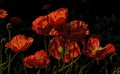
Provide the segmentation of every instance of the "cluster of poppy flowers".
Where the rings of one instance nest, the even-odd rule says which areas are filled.
[[[49,47],[49,52],[50,56],[54,57],[54,58],[64,62],[67,63],[69,63],[71,60],[76,58],[82,53],[92,58],[94,58],[97,60],[101,60],[105,58],[107,54],[111,54],[111,53],[115,52],[115,48],[113,44],[108,44],[104,47],[101,47],[100,44],[100,40],[99,36],[95,35],[90,35],[87,42],[86,41],[85,39],[86,35],[89,35],[89,29],[87,28],[88,24],[87,24],[81,20],[74,20],[68,23],[66,22],[67,20],[68,13],[68,9],[66,8],[61,8],[46,15],[42,16],[40,16],[33,21],[32,24],[32,30],[39,35],[52,36],[54,37],[49,41],[50,46]],[[48,55],[45,50],[41,49],[38,51],[36,51],[34,55],[31,55],[24,58],[24,65],[29,68],[45,68],[49,65],[50,61],[50,59]],[[19,34],[15,36],[11,39],[11,41],[6,43],[5,45],[7,48],[11,48],[11,50],[18,53],[19,52],[27,50],[30,47],[34,40],[32,37],[26,37],[25,35]],[[78,44],[80,41],[84,48],[84,50],[82,50]]]

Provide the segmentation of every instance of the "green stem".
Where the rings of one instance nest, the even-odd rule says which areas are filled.
[[[97,65],[100,65],[99,60],[96,60]]]
[[[8,60],[9,58],[8,63],[8,74],[10,74],[10,70],[11,64],[10,65],[11,55],[11,51],[8,56]],[[10,42],[11,36],[11,31],[8,29],[7,28],[8,34],[8,39]]]
[[[46,36],[44,36],[44,43],[46,52],[48,53],[47,43],[46,38]]]
[[[49,53],[50,43],[50,36],[49,38],[48,49],[48,53]],[[50,55],[50,54],[47,55],[51,56]]]
[[[72,62],[64,67],[63,67],[57,71],[59,72],[70,66],[77,61],[80,57],[81,56],[78,57]]]
[[[3,65],[7,64],[8,61],[5,62],[1,64],[0,63],[0,67],[5,66]]]
[[[66,50],[64,42],[64,39],[62,39],[62,44],[61,45],[62,49],[62,53],[61,53],[60,57],[64,58],[62,59],[64,60],[65,56],[65,51],[66,53],[65,49]],[[61,66],[61,62],[60,64],[61,58],[58,60],[58,65],[60,69]],[[62,68],[63,67],[64,67],[65,62],[63,62]]]
[[[40,74],[40,70],[39,68],[36,74]]]
[[[56,74],[58,73],[54,70],[58,67],[57,66],[53,66],[52,73],[52,74]]]
[[[63,69],[65,66],[65,62],[63,62],[62,67]]]
[[[10,74],[10,70],[11,64],[10,66],[11,62],[10,63],[11,56],[11,52],[8,57],[9,61],[8,59],[8,74]]]
[[[75,74],[79,74],[76,72],[78,72],[77,67],[78,69],[78,64],[75,68]]]
[[[8,60],[7,62],[3,63],[4,66],[8,61],[7,67],[6,65],[2,70],[2,72],[7,69],[9,65],[13,60],[17,54],[17,53],[10,59],[12,60]],[[9,73],[8,72],[8,74],[9,74]]]
[[[90,64],[90,65],[85,72],[85,74],[87,74],[87,73],[92,66],[94,64]],[[94,61],[93,60],[93,62],[94,62]]]
[[[0,53],[0,64],[2,64],[2,52],[3,46],[1,44]]]
[[[83,71],[82,67],[83,68],[81,64],[81,67],[79,71],[79,74],[82,74],[82,69]]]
[[[108,69],[106,67],[105,72],[107,74],[108,74]]]
[[[11,58],[10,63],[11,63],[18,53],[17,53]]]
[[[8,39],[10,42],[11,38],[11,32],[12,31],[8,30],[9,37]]]
[[[48,70],[46,67],[46,71],[45,74],[47,74]]]
[[[0,52],[0,66],[2,63],[2,51],[3,47],[1,43]],[[1,69],[0,67],[0,74],[2,74]]]
[[[60,69],[61,64],[59,59],[58,62],[58,66]]]
[[[74,49],[73,49],[72,58],[71,64],[72,63],[69,69],[69,74],[71,74],[72,70],[73,64],[74,53]],[[74,44],[74,48],[75,48],[75,42]],[[70,52],[70,50],[68,51]],[[77,51],[76,49],[75,51]],[[68,49],[69,49],[69,48],[68,47]],[[71,53],[69,53],[69,54],[70,54]]]
[[[44,43],[46,52],[48,53],[48,49],[47,44],[46,36],[44,36]],[[47,67],[46,69],[46,74],[47,74]]]
[[[24,70],[24,74],[27,74],[27,71],[25,66],[23,64]],[[24,60],[24,55],[22,53],[22,60]]]
[[[85,65],[81,68],[80,69],[79,74],[82,74],[82,70],[84,70],[87,66],[92,65],[93,62],[94,64],[94,60],[91,61],[91,62],[86,65]],[[89,69],[89,68],[88,67],[88,69]]]
[[[106,59],[104,60],[105,64],[98,73],[101,73],[104,69],[105,71],[105,73],[107,68],[106,67],[108,63],[108,61]]]

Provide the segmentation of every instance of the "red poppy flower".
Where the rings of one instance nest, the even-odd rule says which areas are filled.
[[[11,48],[11,50],[15,52],[19,52],[27,50],[31,45],[33,42],[33,38],[31,37],[26,37],[23,35],[19,34],[15,36],[14,36],[11,41],[5,44],[5,45],[7,48]]]
[[[47,54],[44,50],[39,50],[41,51],[37,51],[35,54],[36,60],[37,58],[38,66],[41,68],[46,68],[50,62],[50,60]]]
[[[69,26],[69,30],[67,31],[68,37],[69,38],[71,39],[69,40],[76,41],[80,41],[85,38],[85,36],[89,34],[89,31],[87,27],[88,25],[82,21],[80,20],[73,20],[75,21],[71,21],[68,25]]]
[[[41,16],[35,19],[32,24],[34,24],[32,26],[33,32],[34,30],[37,34],[42,35],[43,35],[47,34],[47,36],[50,32],[50,31],[54,32],[52,30],[53,28],[60,29],[61,29],[62,25],[63,26],[67,19],[68,12],[67,8],[61,8],[57,10],[52,12],[45,16]]]
[[[65,50],[66,48],[65,54],[66,55],[62,58],[64,62],[68,62],[72,60],[72,58],[75,58],[79,56],[80,52],[80,48],[76,42],[70,42],[70,40],[68,40],[65,44]]]
[[[50,60],[47,54],[44,50],[39,50],[41,51],[37,51],[34,55],[29,56],[25,58],[24,59],[24,65],[29,68],[46,68],[50,62]]]
[[[49,34],[55,36],[62,36],[63,38],[67,40],[68,39],[72,41],[81,41],[83,45],[84,43],[84,38],[87,37],[85,36],[89,34],[89,31],[87,27],[88,25],[83,22],[84,21],[79,20],[75,20],[69,23],[67,23],[61,26],[61,31],[59,28],[59,30],[55,28],[52,30],[51,30]]]
[[[0,9],[0,18],[3,19],[7,17],[8,15],[7,11],[3,9]]]
[[[67,63],[67,62],[71,61],[72,57],[73,58],[79,57],[78,56],[80,53],[80,48],[76,42],[70,42],[70,40],[64,41],[65,40],[61,37],[56,37],[51,40],[50,41],[50,54],[55,58],[59,60],[62,60]]]
[[[36,68],[37,59],[36,58],[34,55],[31,55],[24,58],[24,65],[29,68]]]
[[[47,34],[48,35],[50,31],[53,27],[52,25],[53,23],[52,24],[52,19],[47,16],[41,16],[37,18],[32,22],[32,27],[33,31],[40,35],[43,35]]]
[[[89,26],[82,21],[80,20],[73,20],[75,21],[71,21],[70,23],[67,23],[63,25],[61,25],[61,30],[59,29],[53,28],[55,29],[51,30],[49,34],[55,36],[61,36],[65,39],[67,40],[68,39],[72,41],[81,41],[84,46],[84,38],[87,37],[85,36],[89,34],[89,29],[86,27]]]
[[[57,9],[57,10],[52,12],[48,14],[48,18],[49,16],[54,22],[54,24],[57,28],[58,26],[59,25],[60,25],[64,23],[66,23],[67,18],[68,14],[68,9],[66,8],[59,8],[61,9]]]
[[[91,35],[88,40],[87,46],[87,50],[85,50],[85,54],[90,57],[95,58],[97,60],[101,60],[105,58],[107,54],[111,54],[111,53],[115,52],[115,48],[113,44],[108,44],[104,47],[101,47],[100,44],[100,40],[97,36],[93,35]]]

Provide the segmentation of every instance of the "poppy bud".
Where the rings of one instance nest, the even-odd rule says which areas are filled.
[[[10,20],[8,21],[14,25],[18,25],[23,23],[22,19],[18,17],[12,17],[9,19]]]

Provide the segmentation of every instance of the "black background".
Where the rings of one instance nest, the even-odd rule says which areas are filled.
[[[106,15],[111,15],[113,13],[117,15],[119,15],[119,11],[118,13],[120,7],[119,2],[115,1],[116,0],[111,1],[105,0],[0,0],[0,8],[3,8],[8,10],[9,14],[9,15],[14,16],[18,16],[26,20],[34,18],[38,16],[39,15],[47,14],[48,12],[41,10],[42,7],[46,4],[50,4],[49,12],[50,11],[52,11],[57,9],[61,7],[68,7],[66,8],[71,9],[73,8],[76,12],[76,14],[89,15],[87,16],[92,15],[101,15],[99,16]]]

